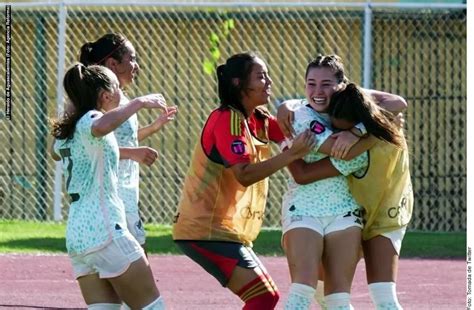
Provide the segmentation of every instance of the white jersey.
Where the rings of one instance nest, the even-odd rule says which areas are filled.
[[[315,217],[332,216],[340,215],[354,210],[360,207],[350,193],[347,178],[342,175],[334,177],[321,180],[305,185],[298,185],[291,176],[288,182],[288,189],[283,198],[282,213],[283,218],[297,216],[311,216]],[[314,149],[303,158],[307,162],[315,162],[328,156],[318,151],[320,147],[333,133],[328,116],[317,112],[308,105],[306,101],[302,102],[306,104],[298,105],[294,113],[294,122],[293,126],[297,135],[309,129],[314,133],[317,143]],[[368,162],[368,157],[366,151],[364,153],[349,161],[340,161],[338,168],[344,167],[344,173],[354,172],[367,166]]]
[[[56,140],[54,147],[55,152],[61,156],[67,191],[73,200],[70,206],[66,232],[66,244],[69,255],[83,254],[91,252],[106,246],[114,237],[127,228],[123,204],[117,193],[117,177],[119,154],[118,146],[113,133],[97,138],[92,135],[91,128],[94,120],[101,116],[101,112],[93,110],[88,112],[77,122],[73,139]]]
[[[139,163],[130,159],[122,159],[119,161],[118,184],[118,191],[120,199],[122,199],[126,213],[138,213],[139,189]],[[116,129],[114,131],[119,147],[138,147],[138,121],[137,114],[134,114],[129,118]],[[129,99],[121,92],[121,97],[120,106],[125,105],[129,103]]]

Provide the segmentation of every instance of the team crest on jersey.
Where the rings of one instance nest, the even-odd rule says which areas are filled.
[[[244,153],[245,151],[245,144],[243,141],[239,140],[234,140],[231,145],[231,149],[234,154],[240,155]]]
[[[313,133],[320,134],[324,132],[325,130],[325,126],[323,124],[316,120],[313,120],[310,124],[310,129]]]

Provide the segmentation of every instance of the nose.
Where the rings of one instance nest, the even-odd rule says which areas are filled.
[[[269,75],[267,79],[267,84],[270,85],[274,82],[273,81]]]
[[[322,87],[318,85],[315,87],[315,90],[316,94],[323,94]]]

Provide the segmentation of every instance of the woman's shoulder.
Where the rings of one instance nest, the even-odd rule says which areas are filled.
[[[79,120],[76,125],[76,130],[79,131],[90,130],[90,128],[95,120],[99,118],[103,115],[103,113],[97,110],[91,110],[87,112],[79,119]]]

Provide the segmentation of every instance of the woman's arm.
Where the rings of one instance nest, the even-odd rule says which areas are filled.
[[[142,108],[146,108],[151,109],[156,108],[163,109],[164,101],[164,97],[160,94],[152,94],[140,97],[131,100],[127,105],[120,106],[107,112],[99,118],[93,122],[91,130],[93,136],[97,137],[101,137],[107,135],[118,127],[126,120],[132,115]]]
[[[62,160],[61,159],[61,158],[54,150],[54,145],[56,140],[54,137],[50,145],[49,151],[53,159],[53,160],[58,161]]]
[[[138,129],[138,141],[141,141],[153,134],[157,132],[166,124],[174,119],[177,112],[177,108],[178,107],[175,106],[171,107],[167,107],[167,109],[164,113],[160,115],[150,124],[144,127]]]
[[[236,164],[230,167],[239,183],[244,186],[249,186],[269,176],[288,165],[295,160],[301,158],[307,154],[310,150],[314,148],[316,142],[311,131],[307,130],[296,137],[291,148],[287,149],[281,153],[269,159],[259,163],[242,163]]]
[[[304,160],[300,159],[297,160],[288,165],[289,170],[294,179],[297,184],[303,185],[327,178],[334,177],[342,174],[334,167],[329,158],[327,157],[315,162],[307,163]]]
[[[148,166],[152,165],[158,157],[158,152],[152,148],[145,146],[138,147],[119,147],[120,155],[120,159],[129,159],[137,162],[140,164],[144,164]]]
[[[407,103],[405,99],[401,96],[385,92],[369,89],[364,89],[365,92],[373,97],[378,104],[383,108],[391,112],[395,115],[403,111],[407,108]]]
[[[360,138],[357,142],[347,149],[344,150],[344,154],[341,155],[337,154],[336,155],[331,153],[334,145],[336,143],[336,139],[332,137],[328,138],[320,147],[318,151],[324,154],[329,155],[335,158],[346,160],[351,160],[369,149],[377,142],[377,138],[371,135],[366,136],[368,137]],[[349,132],[346,134],[350,135],[353,134]]]

